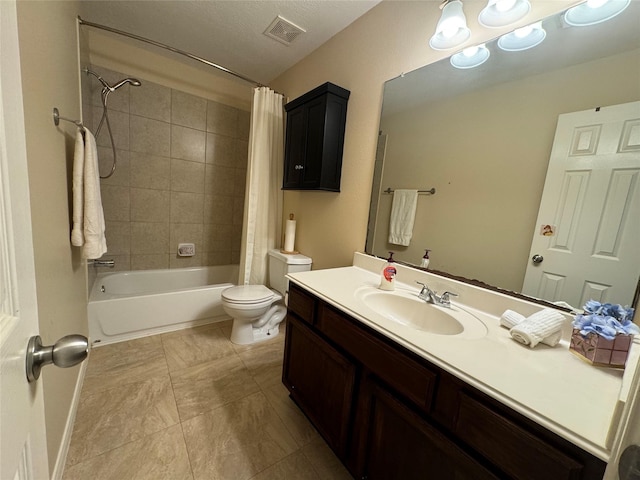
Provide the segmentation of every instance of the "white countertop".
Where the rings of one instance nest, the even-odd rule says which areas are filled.
[[[374,272],[378,259],[360,261],[362,265],[290,274],[289,278],[323,300],[378,331],[426,359],[515,410],[605,461],[609,459],[611,442],[622,406],[620,398],[624,371],[592,366],[569,352],[566,339],[554,348],[539,344],[534,350],[511,339],[508,329],[500,327],[498,315],[503,311],[505,302],[509,302],[508,307],[526,314],[542,307],[521,300],[497,298],[505,296],[453,281],[438,279],[439,284],[446,283],[448,289],[461,292],[457,300],[487,326],[487,335],[481,338],[467,339],[453,335],[439,335],[417,330],[390,320],[367,308],[353,293],[362,286],[378,287],[380,280],[379,273]],[[404,274],[407,284],[396,280],[396,289],[418,292],[412,277],[423,275],[429,284],[435,278],[429,274],[415,270]],[[502,310],[498,313],[491,314],[472,307],[464,301],[466,297],[476,300],[486,294],[488,304],[499,305]],[[636,342],[631,352],[635,362],[639,348]],[[401,265],[397,278],[401,281],[403,274]],[[628,360],[627,370],[631,375],[632,369]]]

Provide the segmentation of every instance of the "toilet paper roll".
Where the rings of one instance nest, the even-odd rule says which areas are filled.
[[[289,252],[294,252],[295,236],[296,224],[296,220],[287,220],[286,223],[285,230],[284,251]]]

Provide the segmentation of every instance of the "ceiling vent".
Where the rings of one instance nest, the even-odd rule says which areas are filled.
[[[277,16],[268,28],[264,32],[265,35],[278,41],[286,45],[290,45],[299,35],[306,32],[305,30],[279,16]]]

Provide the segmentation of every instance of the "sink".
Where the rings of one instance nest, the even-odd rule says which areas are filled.
[[[466,338],[479,338],[485,336],[487,332],[486,326],[476,316],[454,304],[449,308],[428,303],[418,298],[417,293],[402,290],[388,291],[383,291],[373,287],[362,287],[356,291],[356,297],[375,315],[379,315],[398,324],[417,330],[438,335],[459,336]]]

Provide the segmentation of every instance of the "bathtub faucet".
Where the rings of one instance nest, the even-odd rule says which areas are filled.
[[[89,265],[93,265],[95,267],[103,267],[114,268],[115,264],[115,260],[112,259],[108,260],[91,260],[91,259],[87,261],[88,266]]]

